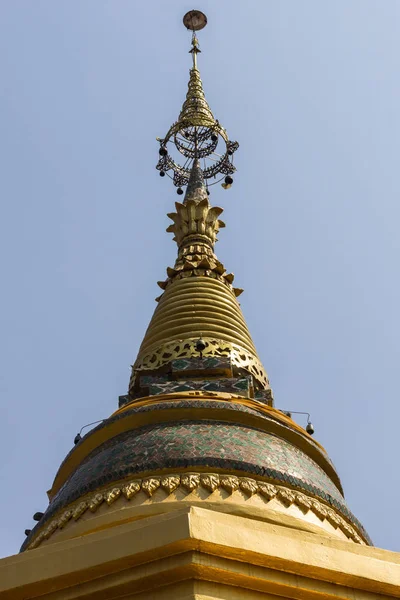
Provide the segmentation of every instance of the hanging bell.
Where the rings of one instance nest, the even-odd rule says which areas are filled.
[[[309,435],[313,435],[314,433],[314,428],[311,422],[309,421],[306,426],[306,431]]]
[[[184,194],[183,193],[182,187],[181,189],[180,186],[177,190],[177,194],[180,195]]]
[[[164,147],[160,147],[159,152],[160,156],[167,156],[168,153],[166,148]]]
[[[165,171],[161,170],[159,174],[160,174],[161,177],[164,177],[165,175]]]
[[[203,358],[203,351],[204,351],[206,347],[206,343],[202,338],[200,334],[200,338],[195,342],[195,347],[198,352],[199,352],[200,358]]]
[[[211,135],[211,138],[212,142],[216,142],[218,139],[218,137],[215,133]]]
[[[231,186],[233,182],[233,179],[230,175],[226,176],[223,184],[221,184],[224,189],[229,189]]]

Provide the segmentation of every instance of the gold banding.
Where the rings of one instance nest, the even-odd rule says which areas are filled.
[[[225,141],[229,141],[225,130],[214,117],[208,104],[205,97],[199,70],[195,67],[190,70],[190,74],[187,94],[178,119],[169,130],[166,137],[168,139],[176,133],[186,127],[194,126],[201,127],[210,127],[217,131],[222,136]]]
[[[232,290],[219,280],[204,277],[192,277],[173,281],[161,297],[145,335],[133,368],[133,376],[136,371],[157,369],[174,359],[198,356],[198,352],[195,347],[195,342],[200,336],[206,341],[206,348],[203,353],[204,356],[221,356],[230,357],[234,366],[248,370],[263,387],[269,387],[268,378],[261,363],[242,314],[240,306]]]

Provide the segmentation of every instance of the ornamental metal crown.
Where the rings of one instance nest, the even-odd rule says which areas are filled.
[[[188,91],[178,119],[171,127],[164,138],[156,138],[160,143],[159,153],[160,157],[156,167],[162,177],[166,175],[172,179],[179,195],[183,194],[182,187],[188,184],[194,161],[199,160],[207,189],[211,185],[223,181],[222,186],[226,189],[232,185],[233,181],[232,175],[236,169],[233,163],[233,155],[240,145],[235,141],[230,141],[226,131],[214,117],[205,97],[197,64],[197,56],[200,51],[198,39],[195,32],[204,28],[207,23],[207,18],[201,11],[193,10],[184,15],[183,22],[187,29],[192,31],[192,47],[190,51],[193,61],[188,86]]]

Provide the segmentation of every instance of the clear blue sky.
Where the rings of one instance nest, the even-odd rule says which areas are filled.
[[[210,200],[226,209],[217,254],[236,275],[235,284],[246,289],[240,302],[260,355],[269,374],[278,408],[311,412],[317,439],[326,447],[341,476],[349,506],[366,527],[377,546],[400,551],[398,511],[400,307],[399,258],[400,53],[399,0],[218,0],[202,0],[196,7],[207,13],[210,25],[201,33],[200,67],[207,97],[215,115],[241,145],[237,155],[238,174],[231,190],[214,189]],[[117,406],[117,397],[126,391],[132,364],[159,293],[156,283],[174,261],[176,248],[165,228],[177,197],[170,180],[160,178],[154,167],[158,158],[156,136],[162,136],[177,116],[185,96],[188,78],[190,37],[181,24],[183,13],[194,7],[192,2],[113,0],[2,0],[0,7],[0,47],[1,275],[0,352],[1,434],[0,556],[17,552],[35,511],[45,509],[53,477],[81,425],[108,416]]]

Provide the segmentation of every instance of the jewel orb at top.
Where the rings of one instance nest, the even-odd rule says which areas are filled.
[[[232,175],[236,169],[233,163],[233,155],[240,145],[235,141],[230,141],[226,131],[214,117],[205,97],[197,63],[197,55],[201,52],[195,32],[204,28],[207,23],[207,17],[200,11],[194,10],[189,12],[184,16],[183,21],[186,28],[192,31],[192,47],[189,51],[192,55],[193,64],[191,68],[187,94],[177,121],[172,125],[164,138],[156,138],[160,143],[159,153],[160,157],[156,167],[163,178],[166,174],[172,179],[179,195],[184,193],[182,187],[188,184],[194,162],[199,161],[207,188],[211,185],[223,181],[222,186],[226,189],[232,185],[233,181]]]
[[[197,31],[203,29],[207,24],[207,18],[205,14],[198,10],[191,10],[185,14],[183,18],[183,22],[186,28],[193,31]]]

